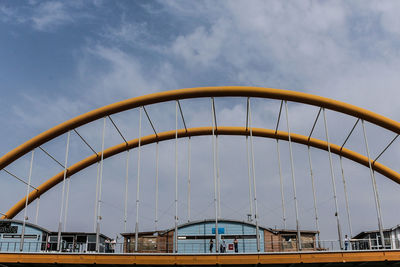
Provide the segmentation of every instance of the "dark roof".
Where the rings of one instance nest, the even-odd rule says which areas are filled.
[[[25,224],[27,226],[28,226],[39,229],[40,230],[47,233],[50,233],[50,231],[44,228],[32,223],[30,223],[26,221]],[[0,219],[0,222],[10,222],[23,225],[23,221],[12,219]]]
[[[282,233],[297,233],[297,230],[283,229],[274,229],[261,226],[259,226],[260,229],[268,231],[275,234]],[[215,219],[207,219],[203,220],[200,220],[188,222],[180,225],[178,225],[178,229],[181,228],[191,225],[201,224],[202,223],[215,222]],[[165,230],[159,231],[153,231],[141,232],[138,234],[142,236],[145,235],[153,235],[157,233],[157,234],[162,235],[174,230],[176,228],[170,228]],[[238,223],[248,225],[254,227],[257,225],[251,222],[228,219],[219,219],[218,222],[227,222]],[[300,230],[301,233],[305,233],[316,234],[318,233],[318,231],[306,230]],[[132,235],[135,233],[121,233],[122,236],[127,236]]]

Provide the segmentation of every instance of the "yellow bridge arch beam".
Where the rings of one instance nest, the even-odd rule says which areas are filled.
[[[368,110],[349,104],[339,101],[306,93],[287,90],[257,87],[233,86],[226,86],[224,87],[207,87],[191,88],[160,92],[129,99],[115,103],[99,108],[78,116],[62,123],[40,134],[17,147],[0,158],[0,170],[35,148],[54,138],[83,125],[109,115],[142,106],[175,100],[208,97],[249,97],[264,98],[284,100],[312,105],[318,106],[353,116],[380,126],[395,133],[400,134],[400,123]]]
[[[62,181],[64,176],[64,170],[51,178],[39,186],[28,195],[28,203],[30,203]],[[330,143],[331,152],[356,162],[369,168],[368,158],[356,152]],[[97,154],[94,154],[68,167],[67,172],[67,178],[101,160],[101,151]],[[291,141],[297,143],[328,151],[328,145],[326,141],[321,140],[314,138],[308,138],[307,136],[291,133]],[[103,158],[105,159],[130,149],[137,148],[140,139],[132,139],[126,143],[122,143],[104,150]],[[252,132],[253,136],[258,137],[270,138],[288,141],[289,136],[287,132],[260,128],[252,128]],[[140,138],[141,146],[163,141],[175,139],[175,130],[153,134]],[[197,136],[212,135],[212,127],[199,127],[195,128],[182,129],[178,130],[178,138],[190,137]],[[224,135],[247,136],[251,133],[244,127],[218,127],[215,131],[215,135]],[[378,162],[374,162],[373,169],[377,172],[400,184],[400,174],[386,166]],[[19,213],[25,207],[26,197],[24,197],[6,212],[2,219],[11,219]],[[374,161],[370,160],[372,164]]]

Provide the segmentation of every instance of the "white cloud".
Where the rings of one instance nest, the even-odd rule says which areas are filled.
[[[73,22],[73,18],[70,12],[67,12],[66,5],[65,7],[65,2],[54,1],[52,2],[45,2],[40,4],[36,9],[32,17],[32,20],[34,24],[34,28],[42,31],[51,30],[59,26],[64,24]]]

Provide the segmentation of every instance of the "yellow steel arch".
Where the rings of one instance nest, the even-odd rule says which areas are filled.
[[[331,99],[323,97],[300,92],[278,89],[255,87],[226,86],[224,87],[206,87],[183,89],[161,92],[133,98],[105,106],[78,116],[54,127],[38,135],[12,150],[0,158],[0,170],[38,146],[68,131],[103,117],[109,115],[141,106],[179,99],[184,99],[206,97],[255,97],[262,98],[279,99],[308,104],[322,107],[357,117],[375,124],[394,132],[400,135],[400,123],[368,110],[352,105]]]
[[[30,203],[63,180],[64,172],[60,172],[39,186],[28,195],[28,203]],[[365,166],[369,167],[368,158],[358,153],[331,143],[330,145],[331,152],[342,156]],[[301,144],[310,146],[324,150],[328,150],[328,146],[327,142],[317,139],[297,134],[291,133],[291,141]],[[99,155],[94,154],[68,167],[67,172],[68,177],[97,162],[101,159],[101,151]],[[253,136],[278,139],[287,141],[289,136],[287,132],[268,129],[256,128],[252,128]],[[103,158],[105,159],[129,149],[136,148],[138,145],[139,139],[134,139],[126,142],[104,150]],[[173,130],[151,135],[145,136],[141,138],[141,146],[151,144],[157,142],[174,139],[175,137],[175,130]],[[198,127],[178,130],[178,138],[193,136],[212,135],[212,127]],[[375,171],[387,177],[400,185],[400,174],[379,162],[375,162],[372,166]],[[249,136],[249,130],[244,127],[218,127],[214,134],[221,135],[236,135]],[[2,219],[6,218],[10,219],[17,215],[25,207],[26,198],[24,197],[5,213]]]

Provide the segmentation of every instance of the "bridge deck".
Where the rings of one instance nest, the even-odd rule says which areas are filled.
[[[105,264],[122,265],[126,264],[149,265],[214,265],[218,264],[223,265],[254,264],[286,264],[309,263],[328,263],[373,262],[400,262],[400,250],[392,251],[364,251],[350,252],[352,251],[338,252],[288,253],[260,254],[227,254],[223,255],[217,254],[212,255],[196,254],[186,255],[180,254],[173,255],[169,254],[98,254],[50,253],[0,253],[0,263],[23,264],[31,263],[42,264],[84,264],[88,265],[95,264]]]

